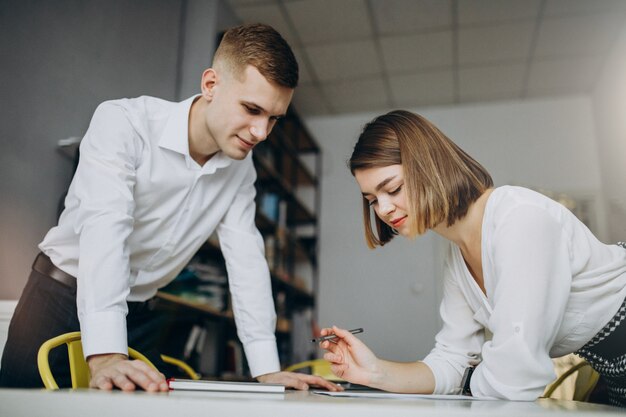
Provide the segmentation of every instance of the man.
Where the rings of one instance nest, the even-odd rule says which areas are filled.
[[[91,387],[107,389],[167,391],[165,377],[142,362],[127,359],[127,345],[149,352],[156,363],[160,362],[148,335],[154,334],[150,300],[159,288],[171,282],[213,231],[217,231],[226,261],[237,327],[253,376],[262,382],[278,383],[304,390],[312,383],[335,391],[338,387],[319,377],[280,371],[274,334],[275,316],[268,268],[263,253],[263,241],[254,223],[255,172],[250,151],[266,138],[278,119],[285,115],[298,79],[298,65],[286,41],[268,25],[243,25],[227,31],[215,55],[213,66],[202,73],[201,94],[177,104],[150,97],[103,102],[97,109],[81,145],[81,158],[58,224],[46,236],[12,320],[0,371],[0,386],[42,386],[36,367],[36,352],[43,340],[70,331],[81,330],[84,353],[91,371]],[[60,357],[50,357],[66,382]]]

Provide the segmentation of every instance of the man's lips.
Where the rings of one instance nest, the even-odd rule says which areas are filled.
[[[247,148],[251,148],[255,145],[254,144],[250,142],[245,140],[242,138],[238,136],[237,137],[242,145]]]
[[[403,224],[407,217],[408,216],[404,216],[402,217],[391,221],[393,227],[397,227]]]

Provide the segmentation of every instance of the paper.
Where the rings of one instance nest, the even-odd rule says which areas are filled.
[[[267,393],[285,393],[285,386],[278,384],[274,384],[251,382],[236,382],[216,381],[202,380],[174,379],[167,380],[170,390],[177,390],[210,391],[233,392],[244,392]]]
[[[450,395],[428,394],[406,394],[386,392],[376,391],[345,391],[341,392],[319,391],[315,390],[313,394],[325,395],[333,397],[349,397],[372,398],[412,399],[435,400],[489,400],[489,398],[479,398],[461,395]]]

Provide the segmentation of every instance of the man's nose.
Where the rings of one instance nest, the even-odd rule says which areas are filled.
[[[253,123],[250,128],[250,132],[253,137],[258,141],[262,141],[265,140],[268,134],[268,122],[266,121],[260,122],[262,121],[258,121],[258,122]]]

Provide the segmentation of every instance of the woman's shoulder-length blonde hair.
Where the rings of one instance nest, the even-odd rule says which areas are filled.
[[[403,168],[404,180],[404,189],[407,200],[411,228],[409,232],[411,236],[417,236],[445,221],[450,226],[466,215],[469,207],[476,200],[489,188],[493,187],[493,180],[485,168],[461,149],[428,120],[421,116],[407,111],[397,110],[377,117],[365,126],[355,146],[348,164],[353,176],[357,170],[400,164]],[[374,215],[377,235],[372,231],[371,209],[367,200],[362,198],[366,242],[370,248],[382,246],[391,240],[397,232]]]

